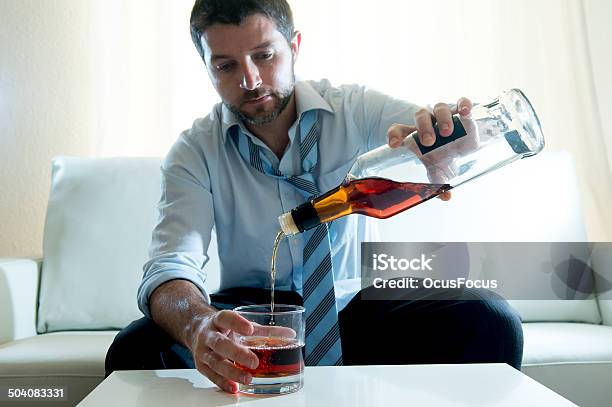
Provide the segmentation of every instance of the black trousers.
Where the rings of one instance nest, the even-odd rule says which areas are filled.
[[[421,300],[412,293],[408,296],[404,290],[388,289],[383,300],[361,299],[367,297],[369,287],[357,294],[339,314],[339,321],[344,365],[397,364],[477,363],[506,363],[520,370],[522,360],[523,338],[520,315],[495,293],[485,290],[446,291],[441,295],[445,300],[425,292]],[[118,333],[107,354],[105,367],[107,375],[116,370],[137,370],[194,368],[193,358],[189,350],[176,342],[150,319],[145,317],[135,321]],[[219,309],[232,309],[238,305],[261,304],[269,303],[270,290],[250,288],[233,288],[211,295],[211,304]],[[276,303],[302,305],[302,297],[294,292],[281,291],[276,294]],[[380,288],[376,292],[380,299]]]

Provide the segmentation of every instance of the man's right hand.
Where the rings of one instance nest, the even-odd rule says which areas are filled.
[[[238,391],[237,382],[248,383],[252,380],[250,374],[234,365],[234,361],[246,367],[257,366],[259,361],[256,355],[250,350],[234,341],[236,335],[252,335],[260,330],[257,324],[252,323],[234,311],[218,310],[207,303],[202,293],[191,281],[176,279],[164,283],[154,290],[150,298],[151,316],[155,323],[168,333],[175,341],[185,346],[191,351],[196,368],[222,389],[234,393]]]
[[[234,311],[222,310],[208,313],[194,320],[190,334],[189,347],[193,356],[196,369],[225,391],[235,394],[238,390],[238,382],[246,384],[251,383],[252,377],[248,372],[242,370],[232,362],[237,363],[248,368],[255,369],[259,363],[257,356],[246,347],[241,345],[233,340],[233,333],[245,336],[254,335],[255,325]]]
[[[207,303],[201,291],[191,281],[176,279],[164,283],[154,290],[150,298],[151,318],[176,341],[191,350],[196,369],[224,390],[233,393],[238,391],[238,382],[249,384],[252,378],[248,370],[257,368],[259,361],[255,353],[239,343],[239,336],[270,336],[295,338],[296,332],[288,327],[261,325],[248,320],[235,311],[218,310]],[[243,370],[233,364],[233,361],[243,366]]]

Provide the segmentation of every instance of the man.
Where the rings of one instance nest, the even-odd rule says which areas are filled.
[[[455,108],[439,102],[431,112],[360,86],[332,87],[329,82],[295,82],[294,68],[300,49],[301,33],[294,30],[290,8],[284,0],[197,0],[191,15],[192,39],[204,62],[210,78],[222,100],[207,118],[196,120],[192,128],[182,133],[162,165],[163,191],[159,207],[160,214],[137,300],[145,316],[119,333],[107,356],[107,374],[116,369],[146,369],[194,367],[227,392],[237,392],[237,382],[249,383],[251,377],[233,365],[232,361],[254,368],[259,363],[254,353],[227,338],[231,330],[248,336],[256,328],[230,309],[237,305],[269,302],[269,267],[273,239],[279,228],[277,216],[304,202],[309,192],[289,181],[297,177],[322,192],[338,185],[357,156],[384,143],[396,148],[404,137],[418,129],[421,142],[428,147],[436,141],[432,123],[436,121],[443,137],[453,133],[452,114],[469,115],[472,104],[462,97]],[[277,303],[307,304],[307,330],[310,321],[312,337],[306,337],[306,363],[310,365],[430,363],[506,362],[520,369],[522,334],[519,317],[502,300],[487,292],[467,291],[453,301],[405,301],[400,291],[390,291],[388,301],[364,301],[359,294],[359,243],[373,237],[369,218],[349,215],[312,234],[305,233],[282,241],[277,266]],[[221,264],[221,290],[209,295],[204,287],[208,247],[215,224]],[[314,269],[318,270],[320,283],[328,284],[326,298],[304,295]]]

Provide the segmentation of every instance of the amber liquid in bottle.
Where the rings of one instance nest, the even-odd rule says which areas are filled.
[[[439,184],[400,182],[378,177],[369,177],[358,179],[346,180],[338,187],[300,206],[292,211],[293,219],[300,232],[316,227],[321,223],[328,222],[350,214],[361,214],[382,219],[390,217],[434,197],[451,189],[449,184]]]

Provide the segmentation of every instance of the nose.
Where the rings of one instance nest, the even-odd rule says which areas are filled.
[[[250,61],[247,61],[243,67],[243,76],[240,85],[241,88],[247,90],[253,90],[259,87],[262,83],[257,66]]]

